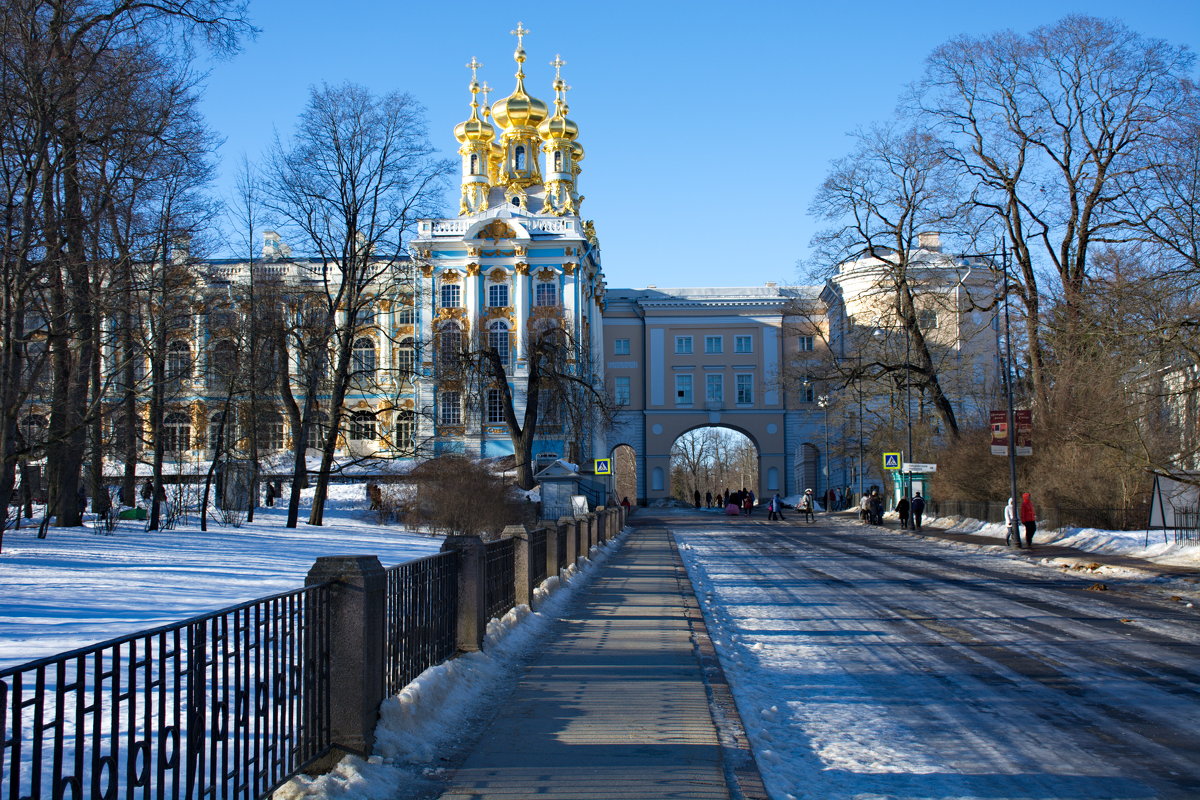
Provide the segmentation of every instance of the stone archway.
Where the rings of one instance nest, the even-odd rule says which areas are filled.
[[[670,446],[670,459],[669,492],[673,496],[688,503],[694,503],[698,491],[701,505],[707,504],[709,493],[714,495],[748,489],[759,495],[766,491],[761,470],[761,451],[757,442],[745,432],[726,425],[707,425],[693,428],[680,434]]]

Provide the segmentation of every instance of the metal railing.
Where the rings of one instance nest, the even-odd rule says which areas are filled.
[[[1174,508],[1173,512],[1175,525],[1173,529],[1174,539],[1177,544],[1195,544],[1200,543],[1200,509],[1193,507],[1189,508]]]
[[[512,538],[505,538],[485,544],[486,572],[486,589],[485,610],[488,618],[500,618],[515,605],[515,546]]]
[[[319,585],[254,601],[175,624],[141,632],[0,671],[0,793],[8,800],[24,798],[259,798],[324,754],[329,747],[329,585]]]
[[[547,529],[539,528],[530,533],[530,543],[532,579],[535,585],[539,584],[547,578]]]
[[[568,531],[566,527],[558,526],[555,530],[557,541],[557,568],[560,571],[566,568],[568,563],[567,548],[567,543]]]
[[[395,695],[426,669],[451,657],[456,652],[456,621],[458,609],[458,552],[446,552],[405,563],[385,570],[387,583],[385,609],[385,689],[388,696]]]

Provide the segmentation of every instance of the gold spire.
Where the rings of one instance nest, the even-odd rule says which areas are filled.
[[[510,33],[518,37],[517,48],[514,53],[514,59],[517,63],[516,88],[512,94],[494,104],[492,108],[492,115],[503,128],[528,127],[536,127],[548,116],[548,109],[544,102],[529,95],[525,90],[523,64],[527,58],[523,46],[523,36],[530,34],[529,30],[524,28],[522,23],[518,21],[518,27]]]
[[[495,130],[489,122],[479,117],[479,104],[475,96],[482,90],[477,80],[477,72],[483,65],[473,56],[470,62],[465,65],[473,73],[469,88],[472,97],[470,105],[472,110],[470,118],[456,126],[454,134],[459,143],[465,143],[469,141],[480,142],[491,142],[495,137]]]
[[[567,64],[557,53],[555,59],[549,64],[555,68],[555,78],[552,85],[555,91],[555,112],[553,116],[543,122],[539,127],[539,133],[544,140],[557,139],[574,140],[578,135],[578,125],[566,116],[569,110],[566,100],[566,93],[571,87],[565,83],[561,76],[561,68]]]

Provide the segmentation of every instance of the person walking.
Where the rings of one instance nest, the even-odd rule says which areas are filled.
[[[883,514],[883,500],[882,495],[878,492],[873,492],[870,499],[870,509],[871,523],[875,525],[881,525]]]
[[[869,522],[869,495],[864,492],[861,497],[859,503],[860,522]]]
[[[782,514],[783,506],[783,500],[777,491],[772,500],[774,507],[777,520],[784,521],[785,519]]]
[[[1022,500],[1019,514],[1020,520],[1025,529],[1025,545],[1027,548],[1032,547],[1033,540],[1036,529],[1036,513],[1032,502],[1030,493],[1027,492],[1022,494]]]
[[[916,492],[911,502],[910,511],[914,530],[921,530],[923,512],[925,508],[925,501],[920,492]]]
[[[896,505],[896,509],[898,514],[902,529],[908,529],[910,506],[907,495],[904,495]]]
[[[810,488],[805,490],[800,502],[800,510],[805,521],[810,523],[814,521],[814,505],[813,490]]]
[[[705,498],[705,508],[712,508],[712,491],[706,491]]]
[[[694,489],[694,507],[698,510],[701,506],[701,496],[698,489]]]

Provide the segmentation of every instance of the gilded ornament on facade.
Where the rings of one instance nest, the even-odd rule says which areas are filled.
[[[507,281],[508,274],[503,268],[497,267],[488,272],[488,279],[494,283],[503,283]]]
[[[564,274],[569,276],[574,274],[576,268],[576,264],[572,263],[563,263],[562,266],[562,270]]]
[[[445,283],[457,283],[461,277],[457,270],[451,269],[442,272],[440,278]]]
[[[480,273],[480,265],[476,262],[471,262],[466,265],[466,275],[469,277],[477,277]]]
[[[554,280],[556,276],[555,270],[547,267],[540,270],[536,273],[536,276],[539,281],[546,282],[550,282]]]
[[[425,278],[431,278],[433,274],[434,268],[432,265],[422,265],[421,268],[422,273]]]
[[[495,220],[477,232],[476,239],[492,239],[496,245],[500,240],[516,238],[516,233],[506,223],[501,220]]]
[[[527,247],[519,245],[514,246],[514,256],[523,258],[526,257],[528,251]]]
[[[468,246],[467,251],[467,256],[471,258],[476,258],[480,257],[480,248],[476,246]]]
[[[514,270],[517,275],[527,275],[528,273],[529,267],[528,263],[524,262],[517,262],[514,266]]]

